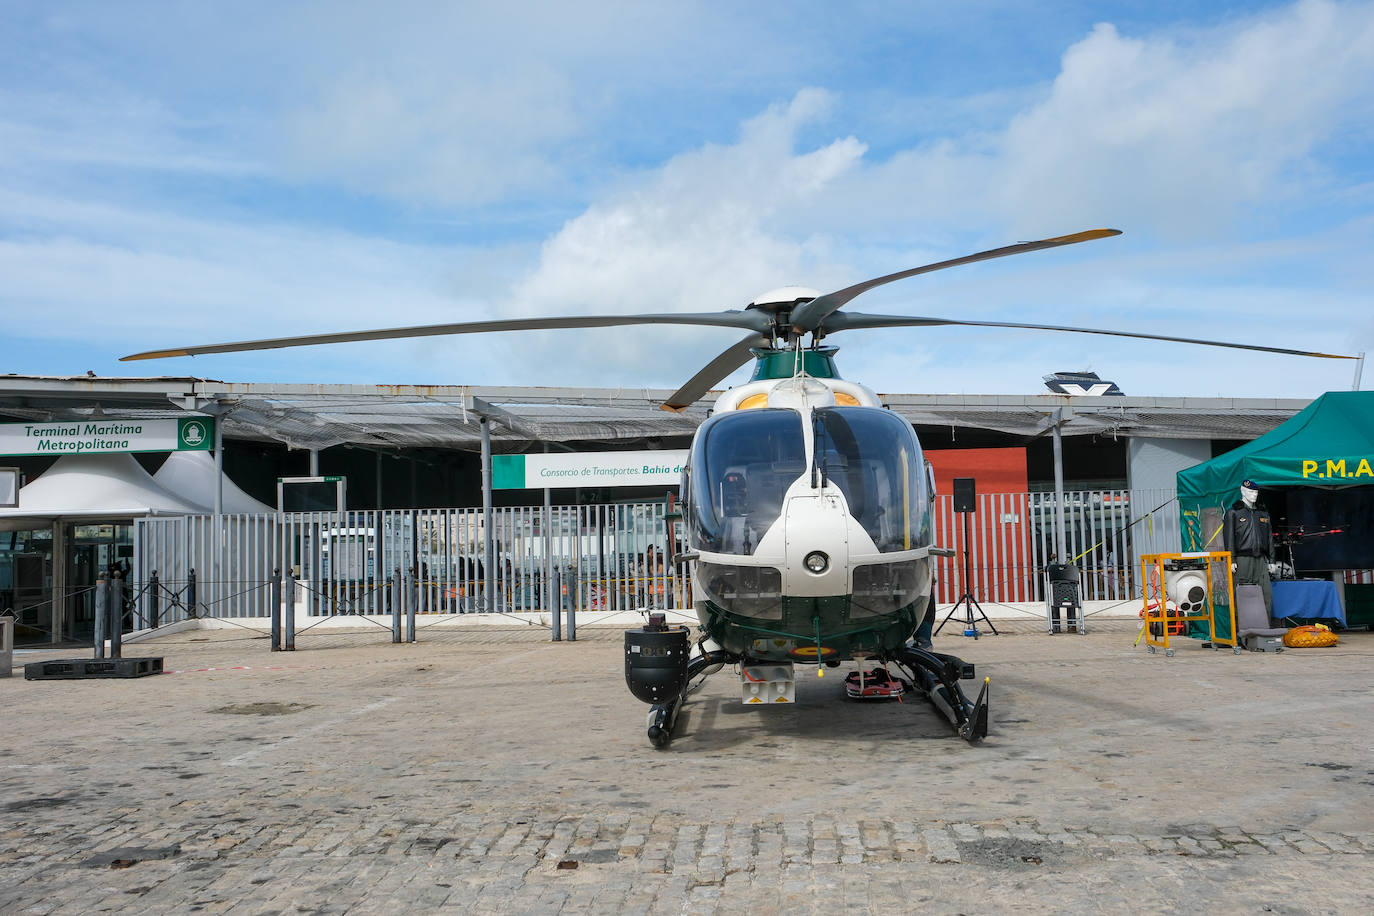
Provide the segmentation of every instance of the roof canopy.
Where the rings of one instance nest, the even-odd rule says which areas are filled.
[[[1291,486],[1295,485],[1336,487],[1374,484],[1374,392],[1351,391],[1325,393],[1286,422],[1266,434],[1212,460],[1177,473],[1179,499],[1212,496],[1230,497],[1244,479],[1250,479],[1262,487]]]
[[[1240,483],[1249,478],[1262,488],[1299,486],[1331,488],[1374,485],[1374,392],[1328,392],[1269,433],[1213,459],[1177,473],[1178,498],[1181,510],[1183,545],[1186,550],[1217,549],[1225,508],[1238,498]]]
[[[670,391],[649,389],[540,388],[397,385],[383,386],[221,382],[194,378],[92,378],[0,376],[0,414],[17,419],[50,420],[85,419],[94,416],[129,419],[186,416],[188,412],[218,416],[227,440],[277,441],[299,449],[323,449],[344,444],[387,451],[421,447],[479,451],[483,417],[490,421],[490,434],[500,452],[536,451],[545,443],[595,442],[628,444],[648,438],[690,437],[709,414],[709,397],[678,414],[658,408]],[[1050,395],[885,394],[879,396],[893,411],[918,426],[988,429],[1029,439],[1046,433],[1057,424],[1065,436],[1085,435],[1249,439],[1269,431],[1307,405],[1306,399],[1101,397]]]

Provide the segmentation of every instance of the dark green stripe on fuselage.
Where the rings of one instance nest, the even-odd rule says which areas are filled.
[[[899,649],[912,637],[920,621],[919,607],[925,607],[924,598],[887,615],[852,618],[849,595],[817,598],[782,597],[782,619],[757,619],[729,613],[713,602],[697,602],[698,613],[704,611],[706,633],[728,651],[754,658],[813,662],[816,657],[812,652],[817,646],[817,633],[821,649],[830,650],[822,657],[846,659],[860,653],[874,653]]]

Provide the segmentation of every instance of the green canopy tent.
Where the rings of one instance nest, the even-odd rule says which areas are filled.
[[[1374,485],[1374,392],[1326,392],[1296,415],[1265,435],[1202,464],[1177,473],[1177,490],[1182,520],[1182,540],[1185,550],[1222,550],[1221,524],[1226,508],[1237,499],[1240,483],[1249,478],[1262,488],[1299,486],[1331,488]]]
[[[1222,526],[1226,509],[1238,498],[1240,483],[1249,478],[1263,489],[1299,487],[1333,489],[1374,486],[1374,391],[1327,392],[1276,429],[1240,447],[1177,474],[1177,487],[1182,529],[1182,542],[1184,551],[1224,550]]]

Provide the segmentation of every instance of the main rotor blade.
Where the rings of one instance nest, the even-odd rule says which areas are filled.
[[[768,316],[760,311],[727,310],[722,312],[587,316],[495,320],[308,335],[154,350],[123,356],[121,361],[246,351],[347,342],[506,331],[621,326],[653,324],[718,326],[744,328],[763,333],[772,325]]]
[[[838,331],[871,328],[941,326],[965,326],[1039,330],[1103,335],[1230,348],[1309,357],[1340,359],[1359,359],[1353,356],[1260,345],[1176,336],[1070,326],[1060,326],[1007,322],[1000,322],[840,312],[828,318],[823,331],[828,334]]]
[[[791,317],[794,332],[800,334],[812,331],[823,324],[829,316],[863,292],[902,279],[951,267],[1018,254],[1119,235],[1121,231],[1112,229],[1096,229],[1038,241],[1024,242],[954,259],[938,262],[872,279],[816,298],[793,309]]]
[[[746,364],[751,357],[750,349],[769,345],[769,339],[759,334],[751,334],[716,357],[662,404],[661,409],[667,411],[680,412],[702,397],[705,393],[736,369]]]

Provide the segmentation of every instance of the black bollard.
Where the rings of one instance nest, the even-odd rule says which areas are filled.
[[[155,570],[151,572],[147,590],[149,627],[156,628],[160,625],[160,582],[157,571]]]
[[[402,641],[402,600],[403,590],[401,572],[398,567],[390,580],[390,589],[392,601],[392,642],[398,644]]]
[[[416,640],[416,614],[420,596],[420,584],[413,571],[407,571],[410,578],[409,586],[406,590],[409,600],[406,610],[406,642],[413,644]]]
[[[271,652],[281,651],[281,606],[283,593],[280,568],[274,568],[272,575],[270,589]]]
[[[287,579],[284,618],[283,651],[295,651],[295,606],[297,583],[296,577],[292,575]]]
[[[115,570],[107,582],[107,586],[109,594],[106,603],[109,616],[110,652],[110,658],[122,658],[123,606],[123,589],[122,574],[121,570]]]
[[[576,605],[580,592],[579,570],[575,568],[570,570],[570,576],[572,583],[568,596],[566,634],[567,641],[576,641]]]
[[[94,616],[93,627],[94,659],[105,659],[106,626],[108,622],[108,613],[107,604],[108,600],[107,581],[102,570],[97,576],[94,593]]]
[[[191,569],[188,574],[187,595],[187,613],[188,619],[196,619],[198,615],[197,612],[197,594],[196,573],[194,569]]]

